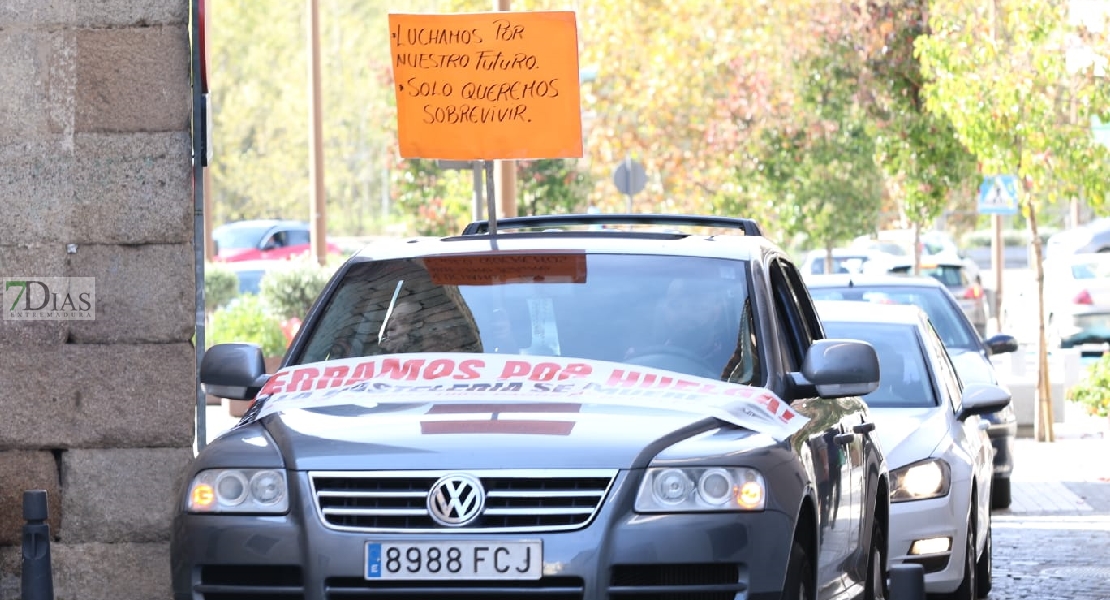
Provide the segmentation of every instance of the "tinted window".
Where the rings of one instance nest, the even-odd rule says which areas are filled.
[[[875,348],[880,364],[880,384],[878,389],[863,397],[869,406],[875,408],[904,408],[937,406],[937,402],[927,368],[917,328],[912,325],[858,322],[846,322],[826,320],[824,324],[827,334],[832,338],[860,339],[869,343]]]
[[[742,318],[747,304],[748,263],[721,259],[633,255],[546,255],[511,257],[522,262],[493,265],[488,256],[452,256],[361,263],[351,266],[316,322],[296,363],[391,353],[438,352],[468,352],[548,355],[623,362],[736,381],[744,371],[758,370],[759,363],[741,356],[756,347],[750,322]],[[754,372],[751,383],[762,382],[762,373]]]
[[[306,230],[287,230],[286,232],[285,245],[291,246],[294,245],[303,245],[310,244],[310,233]]]
[[[978,335],[945,290],[927,287],[864,286],[860,287],[810,287],[810,293],[813,298],[819,300],[838,300],[865,301],[883,304],[902,304],[918,306],[924,310],[944,343],[948,347],[979,351],[981,346]]]
[[[213,231],[213,238],[219,251],[230,250],[252,249],[258,247],[264,235],[270,230],[269,226],[252,227],[218,228]]]

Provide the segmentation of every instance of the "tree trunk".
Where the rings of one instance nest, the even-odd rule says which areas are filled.
[[[829,274],[833,273],[833,269],[834,261],[833,257],[834,243],[832,240],[828,240],[825,247],[826,253],[824,264],[824,270],[825,274]]]
[[[915,221],[913,225],[913,276],[920,276],[921,260],[921,237],[920,232],[921,228],[920,224]]]
[[[1038,310],[1038,371],[1036,400],[1035,439],[1039,442],[1054,442],[1054,415],[1049,374],[1047,339],[1045,321],[1044,276],[1041,241],[1038,233],[1035,207],[1031,198],[1028,202],[1028,221],[1033,249],[1033,267],[1037,288]]]

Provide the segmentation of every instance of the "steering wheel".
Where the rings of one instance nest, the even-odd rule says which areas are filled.
[[[719,379],[720,374],[715,372],[703,359],[691,351],[679,346],[653,345],[635,349],[622,361],[631,364],[674,371],[700,377]]]

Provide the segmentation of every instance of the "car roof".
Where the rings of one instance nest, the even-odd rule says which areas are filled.
[[[598,230],[546,229],[535,231],[507,229],[492,236],[487,233],[480,233],[443,237],[418,236],[379,241],[358,251],[352,258],[378,260],[421,257],[437,255],[458,255],[503,252],[526,252],[539,251],[648,254],[748,260],[758,259],[768,250],[783,252],[776,244],[761,235],[746,235],[740,231],[727,234],[681,231],[669,227],[665,230],[646,231],[642,230],[603,229]],[[627,219],[669,218],[664,215],[607,215],[617,222]],[[595,218],[599,221],[606,221],[606,215],[583,215],[583,218]],[[517,218],[510,222],[523,222],[527,219]],[[688,217],[679,215],[672,218],[680,219]],[[570,215],[559,215],[555,217],[573,217]]]
[[[262,227],[291,226],[307,227],[307,223],[301,221],[276,219],[257,219],[253,220],[246,220],[227,223],[216,228],[217,229],[241,229]]]
[[[819,316],[823,321],[898,324],[919,326],[921,322],[922,309],[913,305],[895,305],[866,303],[855,301],[825,300],[815,300],[815,306]]]
[[[808,287],[892,287],[896,286],[905,287],[923,287],[944,288],[944,284],[932,277],[926,276],[894,275],[866,274],[862,275],[848,274],[819,274],[805,277],[805,282]]]

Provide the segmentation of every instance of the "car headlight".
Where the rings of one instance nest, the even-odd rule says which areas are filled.
[[[951,484],[951,476],[950,467],[947,462],[939,459],[929,459],[890,471],[892,484],[890,502],[901,502],[927,499],[945,496],[949,493]]]
[[[766,488],[763,476],[751,468],[713,468],[650,468],[646,470],[636,498],[635,510],[640,513],[696,512],[713,511],[756,511],[765,509]]]
[[[289,509],[287,478],[284,470],[268,469],[212,469],[199,472],[193,479],[189,487],[187,501],[187,511],[193,513],[285,513]]]

